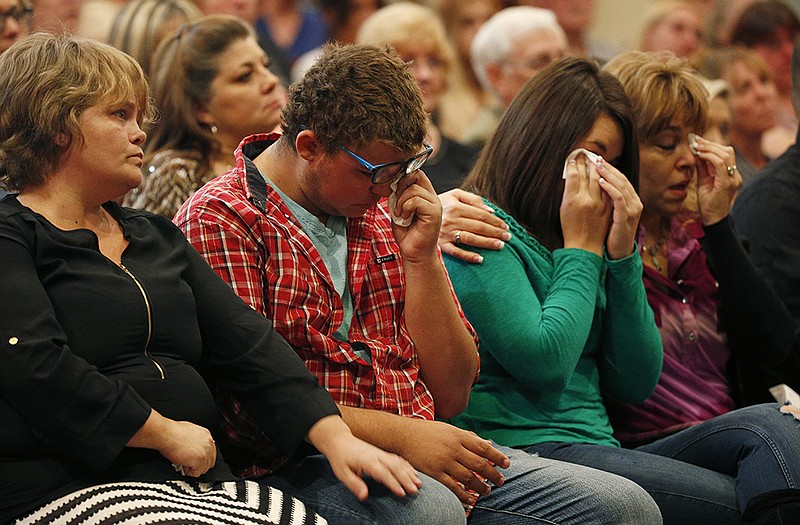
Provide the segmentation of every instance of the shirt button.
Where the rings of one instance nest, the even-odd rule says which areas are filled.
[[[689,341],[694,342],[696,338],[696,334],[694,331],[690,331],[687,336]]]
[[[8,343],[11,345],[16,345],[19,341],[17,337],[11,337],[10,339],[9,337]]]

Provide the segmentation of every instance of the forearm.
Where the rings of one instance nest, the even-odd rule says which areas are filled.
[[[403,437],[407,435],[409,418],[376,410],[339,405],[342,419],[353,434],[357,437],[373,445],[390,452],[406,457]]]
[[[418,351],[422,377],[435,399],[437,416],[447,418],[461,412],[468,402],[470,390],[478,369],[478,357],[476,345],[460,314],[441,260],[435,255],[429,259],[405,264],[406,286],[405,323]]]

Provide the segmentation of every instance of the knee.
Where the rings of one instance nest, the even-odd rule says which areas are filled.
[[[391,521],[392,524],[401,525],[425,524],[438,525],[465,524],[466,520],[465,510],[457,496],[446,487],[434,479],[421,474],[422,486],[417,494],[406,498],[406,507],[402,516],[397,516],[395,521]]]
[[[613,483],[609,483],[598,489],[599,492],[595,495],[598,500],[598,508],[603,514],[601,523],[612,523],[620,525],[661,525],[663,521],[658,505],[646,490],[628,479],[617,476]]]

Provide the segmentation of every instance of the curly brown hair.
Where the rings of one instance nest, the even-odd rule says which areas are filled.
[[[283,111],[282,120],[285,138],[294,148],[294,141],[300,131],[307,129],[313,131],[321,145],[329,152],[341,146],[357,148],[374,141],[384,142],[404,151],[419,149],[425,137],[427,123],[420,92],[407,64],[391,48],[380,48],[369,45],[345,45],[327,44],[320,58],[301,80],[289,88],[288,101]]]

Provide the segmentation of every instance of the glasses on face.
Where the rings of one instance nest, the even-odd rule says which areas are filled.
[[[410,158],[402,161],[373,165],[348,149],[342,146],[340,148],[354,158],[366,169],[370,171],[371,179],[373,184],[383,184],[387,182],[394,182],[420,169],[430,156],[432,152],[432,146],[424,142],[424,150]]]
[[[28,4],[17,4],[16,6],[0,13],[0,33],[5,32],[7,21],[9,18],[13,18],[21,25],[29,26],[31,21],[33,11],[33,7]]]

